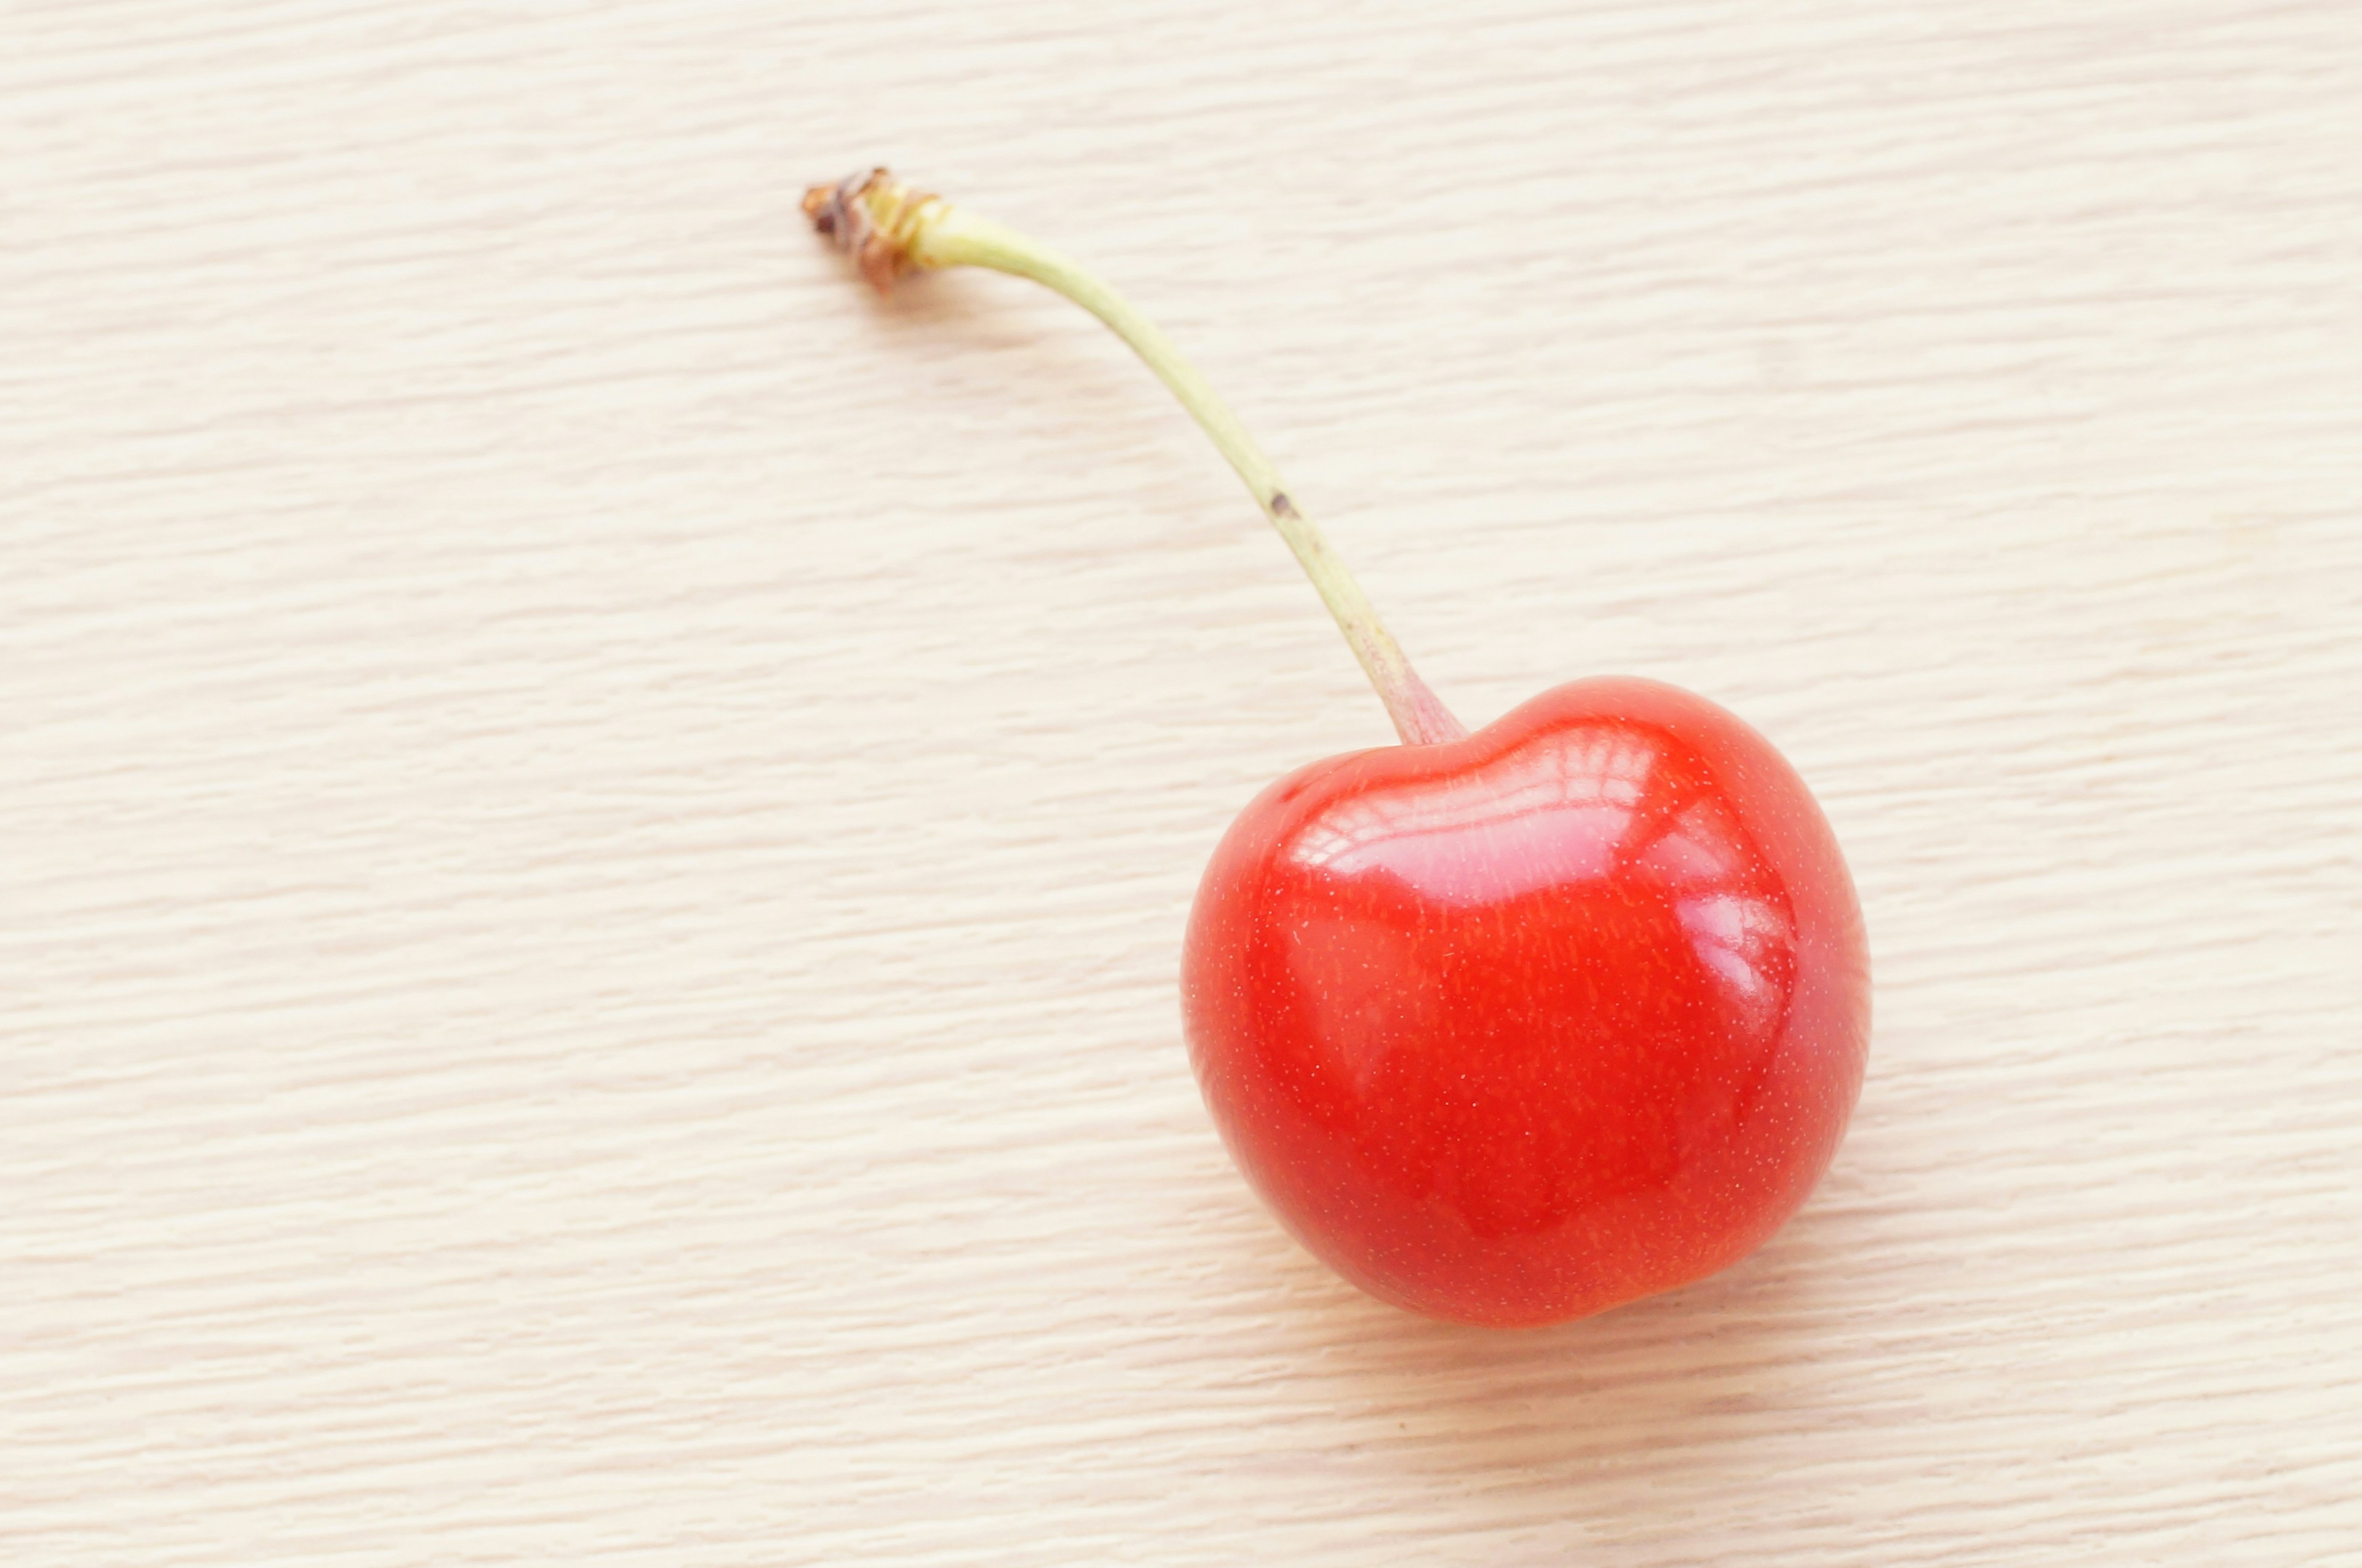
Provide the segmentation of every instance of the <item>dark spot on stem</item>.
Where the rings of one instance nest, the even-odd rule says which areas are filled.
[[[1284,491],[1275,491],[1269,502],[1269,508],[1275,516],[1292,517],[1297,515],[1297,509],[1288,496]]]

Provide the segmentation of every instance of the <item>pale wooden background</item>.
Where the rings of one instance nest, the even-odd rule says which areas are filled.
[[[32,1564],[1997,1563],[2362,1562],[2362,6],[2133,0],[1133,7],[1088,1],[759,6],[36,0],[0,11],[0,1562]],[[881,308],[800,226],[800,185],[879,159],[1102,263],[1232,392],[1447,698],[1473,722],[1577,673],[1645,671],[1711,692],[1765,727],[1814,781],[1854,857],[1881,981],[1872,1068],[1853,1132],[1816,1200],[1763,1254],[1714,1282],[1579,1326],[1511,1337],[1426,1325],[1356,1297],[1291,1247],[1234,1177],[1197,1102],[1175,1020],[1175,953],[1196,874],[1231,811],[1290,766],[1388,733],[1281,547],[1153,383],[1080,315],[1006,279],[934,279]]]

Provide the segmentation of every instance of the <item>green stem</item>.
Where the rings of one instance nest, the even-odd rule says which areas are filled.
[[[1294,501],[1275,467],[1215,391],[1154,325],[1106,283],[1072,260],[1010,229],[902,187],[880,171],[838,186],[815,188],[804,204],[817,225],[861,256],[865,271],[881,288],[904,267],[977,266],[1032,280],[1080,304],[1113,330],[1164,383],[1237,472],[1311,580],[1407,744],[1433,744],[1462,738],[1467,731],[1421,680],[1345,565]]]

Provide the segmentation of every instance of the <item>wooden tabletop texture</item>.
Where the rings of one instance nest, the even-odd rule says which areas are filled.
[[[0,1561],[14,1568],[1171,1564],[2301,1565],[2362,1562],[2362,6],[2352,0],[1473,0],[1444,5],[0,0]],[[1358,1296],[1292,1243],[1233,1171],[1187,1065],[1175,973],[1195,882],[1225,823],[1270,778],[1392,734],[1318,602],[1232,476],[1126,350],[1075,307],[1016,279],[945,273],[877,299],[802,220],[802,187],[877,162],[1090,260],[1164,326],[1255,428],[1441,696],[1473,724],[1577,675],[1644,673],[1713,695],[1770,734],[1814,785],[1851,857],[1878,977],[1871,1070],[1849,1135],[1809,1206],[1760,1254],[1710,1281],[1572,1326],[1508,1334],[1429,1324]]]

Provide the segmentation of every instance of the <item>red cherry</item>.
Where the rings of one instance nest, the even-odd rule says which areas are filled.
[[[1561,686],[1462,741],[1353,753],[1315,763],[1264,790],[1230,829],[1205,877],[1185,944],[1183,999],[1192,1057],[1215,1121],[1250,1181],[1308,1249],[1375,1297],[1434,1317],[1502,1327],[1579,1317],[1705,1276],[1754,1250],[1797,1209],[1831,1158],[1861,1082],[1869,1018],[1867,953],[1855,894],[1829,827],[1796,774],[1756,732],[1707,701],[1654,682],[1609,678]]]
[[[1407,744],[1317,762],[1268,790],[1238,818],[1205,875],[1186,943],[1183,992],[1191,1055],[1215,1121],[1252,1182],[1308,1248],[1376,1297],[1438,1317],[1491,1325],[1530,1325],[1580,1316],[1701,1277],[1753,1250],[1798,1207],[1832,1156],[1862,1078],[1869,1020],[1868,966],[1858,902],[1829,828],[1801,780],[1760,734],[1705,700],[1644,680],[1598,679],[1560,687],[1471,736],[1420,680],[1359,588],[1231,411],[1155,327],[1099,280],[1054,252],[876,171],[807,192],[803,208],[882,291],[910,268],[982,266],[1043,282],[1095,313],[1155,370],[1238,471],[1319,591]]]

